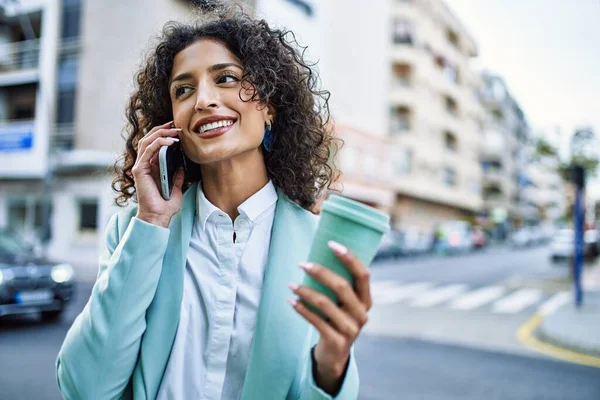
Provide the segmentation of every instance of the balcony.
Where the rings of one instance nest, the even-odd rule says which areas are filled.
[[[0,85],[10,85],[36,82],[39,77],[38,69],[39,65],[40,39],[34,39],[25,41],[0,44]]]
[[[66,123],[62,124],[56,124],[54,132],[51,136],[51,150],[59,150],[65,151],[73,149],[75,140],[74,129],[74,125],[71,123]]]
[[[33,140],[35,127],[33,120],[10,120],[0,122],[0,152],[5,153],[9,152],[12,153],[17,152],[30,151],[33,147]]]

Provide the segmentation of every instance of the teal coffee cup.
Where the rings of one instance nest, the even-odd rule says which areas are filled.
[[[338,195],[330,195],[328,199],[322,203],[321,216],[317,230],[312,243],[308,259],[309,262],[320,264],[346,279],[353,285],[353,277],[347,267],[339,260],[328,246],[328,241],[335,241],[345,246],[354,254],[368,267],[371,263],[378,249],[383,235],[389,231],[389,215],[358,202]],[[305,275],[303,285],[310,287],[326,295],[337,304],[339,304],[336,293],[309,275]],[[322,314],[308,304],[310,308],[322,315]]]

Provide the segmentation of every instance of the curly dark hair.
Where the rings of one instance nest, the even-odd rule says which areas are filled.
[[[199,39],[208,38],[221,42],[241,61],[244,68],[241,91],[253,87],[254,95],[248,100],[273,105],[276,117],[273,122],[271,148],[269,152],[264,152],[267,172],[274,185],[282,190],[288,198],[304,208],[310,209],[325,190],[329,190],[340,174],[332,160],[343,142],[334,137],[328,101],[331,93],[319,89],[320,79],[312,68],[316,65],[305,61],[306,47],[299,46],[293,33],[289,30],[272,29],[265,20],[254,19],[239,8],[231,8],[227,12],[211,10],[211,19],[199,18],[193,23],[169,22],[165,25],[156,45],[148,52],[145,61],[136,75],[135,90],[129,100],[126,113],[128,122],[125,128],[126,149],[115,165],[116,176],[111,185],[118,194],[115,201],[119,206],[126,206],[130,198],[136,201],[132,169],[137,157],[137,145],[146,132],[173,119],[168,83],[176,54]],[[188,159],[188,167],[185,179],[184,189],[201,180],[200,168]]]

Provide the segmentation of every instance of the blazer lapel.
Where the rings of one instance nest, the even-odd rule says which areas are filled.
[[[134,398],[154,399],[157,395],[175,338],[178,326],[183,292],[183,276],[191,234],[195,216],[197,188],[197,184],[193,184],[185,193],[182,208],[178,213],[173,216],[169,227],[170,233],[168,246],[164,258],[162,271],[154,298],[146,313],[147,327],[142,340],[140,355],[134,374]]]
[[[272,232],[269,256],[262,289],[262,293],[246,376],[242,394],[242,400],[253,400],[264,399],[267,393],[269,398],[282,399],[286,397],[295,375],[299,357],[305,356],[294,351],[303,347],[309,327],[308,323],[290,307],[285,299],[294,297],[287,287],[288,282],[301,283],[304,272],[298,267],[299,263],[307,259],[316,226],[316,218],[310,213],[288,200],[282,192],[278,190],[278,199]]]

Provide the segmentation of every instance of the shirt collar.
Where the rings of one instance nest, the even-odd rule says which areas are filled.
[[[276,202],[278,198],[276,190],[271,180],[269,180],[265,186],[249,198],[238,207],[238,212],[252,222],[255,221]],[[202,229],[204,232],[206,226],[206,222],[213,213],[218,212],[223,213],[220,209],[211,203],[206,197],[203,192],[201,184],[198,184],[197,207],[197,212]]]

